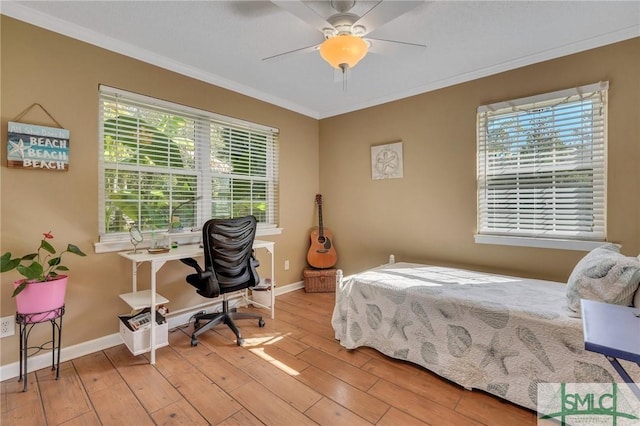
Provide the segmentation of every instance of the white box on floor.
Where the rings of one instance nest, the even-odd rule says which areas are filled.
[[[271,300],[272,294],[271,296],[272,288],[257,290],[252,290],[251,299],[260,305],[264,307],[271,308]]]
[[[139,355],[150,351],[150,333],[151,327],[149,326],[133,331],[123,322],[130,318],[129,316],[121,316],[119,321],[120,325],[120,334],[125,344],[134,355]],[[155,344],[156,349],[168,345],[168,322],[164,322],[163,324],[156,324],[155,328],[156,346]]]

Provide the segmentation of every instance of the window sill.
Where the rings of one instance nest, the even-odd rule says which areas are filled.
[[[94,242],[94,253],[105,253],[122,251],[127,250],[131,250],[133,247],[129,239],[122,239]],[[172,234],[168,234],[173,241],[178,241],[179,244],[195,244],[200,242],[201,238],[201,231],[195,232],[184,232]],[[282,233],[283,228],[261,228],[259,227],[256,232],[256,237],[279,235]],[[151,240],[146,237],[142,243],[138,245],[137,249],[145,249],[150,247]]]
[[[498,236],[492,235],[482,235],[476,234],[474,236],[476,244],[487,244],[511,246],[559,249],[581,251],[589,251],[606,243],[602,241],[588,241],[561,239],[549,239],[526,237]]]

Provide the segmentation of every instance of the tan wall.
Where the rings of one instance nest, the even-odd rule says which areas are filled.
[[[350,273],[385,262],[389,254],[396,254],[396,261],[415,261],[459,265],[504,273],[514,273],[537,278],[564,281],[584,252],[474,244],[474,235],[476,228],[476,110],[479,105],[553,91],[605,80],[610,81],[608,149],[608,240],[623,244],[622,251],[629,256],[640,253],[640,71],[640,39],[636,39],[534,65],[355,112],[322,120],[320,124],[320,185],[323,193],[325,226],[333,231],[340,267]],[[370,146],[402,140],[404,151],[404,178],[372,181],[371,177]]]
[[[278,128],[280,132],[280,226],[284,228],[282,235],[266,238],[276,242],[276,278],[280,286],[300,281],[308,245],[308,232],[313,223],[313,199],[319,187],[318,121],[284,109],[59,35],[1,15],[1,141],[2,151],[0,172],[1,198],[1,229],[0,252],[10,251],[19,256],[36,250],[43,232],[52,231],[57,248],[73,241],[88,254],[88,258],[66,257],[65,264],[71,269],[64,321],[63,346],[74,345],[118,332],[116,315],[130,310],[117,294],[131,291],[131,265],[116,254],[94,254],[93,247],[98,231],[98,85],[103,84]],[[44,106],[58,122],[70,131],[70,171],[54,172],[13,169],[6,168],[6,149],[7,123],[36,101]],[[185,274],[191,272],[185,265],[170,263],[158,275],[160,292],[172,300],[169,307],[175,310],[203,300],[184,282]],[[1,299],[1,317],[15,314],[11,283],[20,276],[13,272],[2,274]],[[2,338],[1,366],[18,360],[18,336]],[[53,125],[44,113],[35,109],[20,121],[36,124]],[[141,270],[140,283],[148,282],[148,265]],[[49,327],[39,326],[33,332],[42,335]],[[291,260],[289,272],[283,269],[285,259]]]
[[[308,231],[318,221],[313,199],[320,188],[323,195],[325,225],[334,232],[340,267],[349,273],[384,262],[390,252],[400,260],[453,264],[564,281],[583,252],[477,245],[472,241],[475,228],[475,112],[478,105],[605,80],[610,80],[608,239],[622,244],[625,254],[640,252],[640,127],[640,56],[640,38],[321,121],[316,120],[41,29],[1,16],[1,144],[6,147],[7,123],[35,101],[43,105],[71,133],[70,172],[62,173],[6,169],[6,148],[2,148],[0,174],[0,252],[26,253],[35,250],[42,232],[51,230],[60,246],[73,241],[90,254],[87,258],[68,257],[65,262],[71,269],[62,345],[73,345],[117,332],[116,315],[129,309],[117,296],[130,290],[130,265],[115,254],[94,254],[92,247],[97,238],[98,84],[104,84],[279,128],[281,145],[280,168],[280,225],[285,229],[281,236],[268,238],[276,242],[276,278],[280,286],[299,281],[309,243]],[[371,181],[370,146],[398,140],[404,141],[404,179]],[[179,264],[165,266],[159,276],[159,290],[172,300],[170,308],[176,310],[196,300],[183,280],[188,268]],[[0,317],[15,313],[10,286],[17,275],[2,274]],[[19,339],[15,336],[2,339],[0,366],[17,361]],[[31,113],[22,120],[36,124],[52,124],[43,113]],[[285,258],[292,262],[289,272],[282,269]],[[140,282],[146,282],[148,269],[141,270]]]

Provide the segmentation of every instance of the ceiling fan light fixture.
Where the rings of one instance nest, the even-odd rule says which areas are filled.
[[[341,69],[344,71],[345,67],[353,68],[360,60],[364,58],[368,50],[368,44],[360,37],[348,34],[344,34],[329,38],[320,45],[320,54],[323,59],[336,69]]]

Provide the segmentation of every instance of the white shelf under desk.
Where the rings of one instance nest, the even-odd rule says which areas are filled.
[[[151,290],[142,290],[134,292],[122,294],[119,295],[122,300],[123,300],[134,310],[146,308],[151,306]],[[156,305],[165,304],[170,301],[163,296],[156,293]]]

